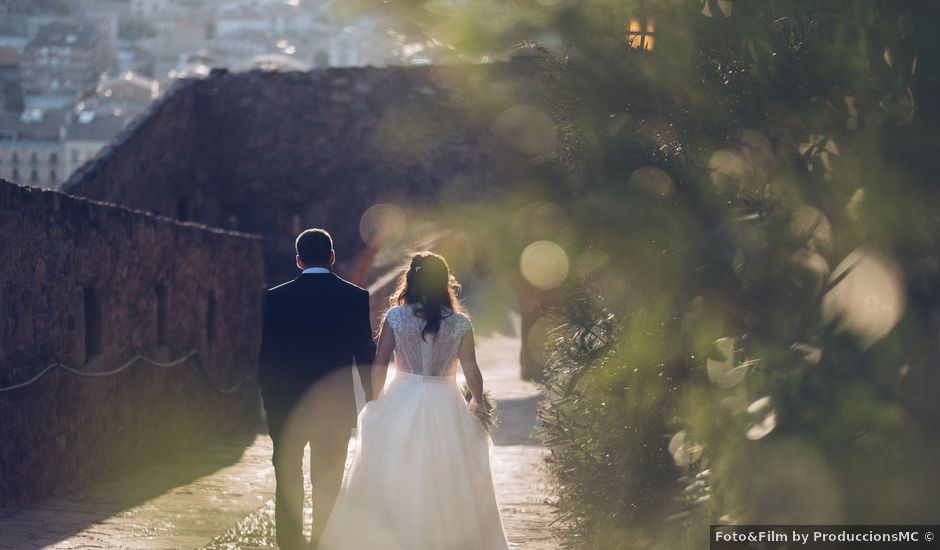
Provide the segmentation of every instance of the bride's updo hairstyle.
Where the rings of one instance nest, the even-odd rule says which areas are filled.
[[[460,288],[459,284],[451,274],[445,259],[437,254],[425,251],[414,255],[409,266],[400,278],[398,287],[391,300],[394,305],[415,305],[415,313],[426,321],[422,334],[423,339],[427,334],[436,334],[440,328],[441,319],[462,310],[457,294]]]

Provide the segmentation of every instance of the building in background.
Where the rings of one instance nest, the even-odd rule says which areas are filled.
[[[3,0],[0,4],[0,15],[6,16],[23,13],[28,11],[30,7],[30,0]]]
[[[33,186],[54,189],[59,187],[65,180],[67,174],[63,157],[65,129],[68,117],[68,110],[62,109],[45,112],[35,109],[28,109],[21,114],[15,113],[0,113],[0,176],[15,181]]]
[[[60,97],[65,98],[65,103],[70,103],[77,94],[95,85],[100,75],[110,66],[106,41],[95,25],[87,23],[71,23],[56,21],[41,26],[35,36],[27,45],[24,51],[21,63],[22,88],[27,96],[43,96],[56,98]]]
[[[18,85],[20,77],[20,71],[21,55],[20,51],[14,48],[4,47],[0,47],[0,84],[13,83]]]
[[[29,41],[28,28],[28,17],[21,15],[3,15],[0,19],[0,47],[11,48],[21,52],[25,47]]]
[[[109,70],[116,52],[118,36],[119,15],[112,9],[92,9],[75,5],[70,15],[33,15],[27,18],[27,34],[32,41],[43,27],[52,23],[64,23],[78,25],[91,25],[96,29],[102,42],[101,44],[102,50],[101,54],[104,70]]]
[[[142,113],[174,78],[206,78],[214,68],[226,68],[234,73],[258,69],[265,71],[306,71],[313,67],[386,65],[415,62],[403,54],[398,38],[388,30],[392,23],[381,15],[349,18],[332,9],[335,0],[56,0],[50,1],[0,0],[0,112],[0,175],[27,184],[56,187],[119,132],[134,117]]]
[[[82,99],[84,109],[92,108],[98,112],[107,111],[118,114],[138,114],[160,95],[160,86],[157,80],[129,71],[115,77],[103,77],[95,88],[95,93]]]
[[[150,22],[156,30],[156,35],[137,40],[137,45],[140,49],[152,58],[152,76],[160,80],[167,79],[170,71],[180,68],[184,63],[185,58],[205,48],[208,24],[206,13],[196,12],[189,14],[177,14],[170,12],[150,19]]]
[[[185,8],[172,0],[129,0],[130,13],[136,17],[141,17],[145,18],[159,15],[174,11],[184,11]]]
[[[83,111],[74,116],[64,130],[62,144],[65,160],[64,168],[69,175],[94,156],[115,136],[125,127],[132,117],[127,114],[117,114],[97,113],[93,111]]]
[[[156,15],[168,3],[167,0],[130,0],[130,11],[133,16],[140,17],[150,17]]]
[[[221,7],[216,14],[214,21],[214,36],[219,38],[236,37],[249,35],[272,36],[282,36],[287,34],[308,32],[314,24],[314,14],[297,2],[289,2],[282,0],[248,1],[237,2]]]
[[[323,59],[315,59],[315,65],[320,66],[349,67],[360,66],[384,66],[398,64],[402,62],[392,35],[386,31],[381,18],[370,18],[335,26],[321,31],[322,47],[315,55]]]
[[[133,116],[129,114],[97,113],[93,111],[81,111],[77,113],[70,109],[56,109],[45,111],[38,109],[27,109],[22,114],[0,113],[0,176],[20,183],[43,188],[56,189],[82,164],[92,157],[126,126]]]

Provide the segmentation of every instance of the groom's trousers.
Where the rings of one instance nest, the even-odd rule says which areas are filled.
[[[321,382],[315,390],[309,391],[296,404],[287,418],[269,417],[269,430],[274,445],[273,459],[276,481],[275,507],[276,537],[280,550],[300,550],[308,547],[303,532],[303,509],[305,493],[303,479],[303,461],[305,449],[309,444],[313,517],[309,548],[315,549],[341,487],[351,430],[355,425],[355,403],[350,390],[327,379]],[[352,376],[347,370],[339,376]]]

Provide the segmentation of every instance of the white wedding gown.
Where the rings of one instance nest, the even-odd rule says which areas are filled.
[[[397,306],[388,311],[385,322],[392,328],[395,336],[396,375],[382,394],[363,408],[358,419],[358,445],[338,498],[321,538],[319,550],[499,550],[508,548],[495,496],[490,463],[491,439],[481,423],[469,409],[456,384],[457,352],[462,338],[471,328],[470,319],[459,313],[443,318],[437,335],[429,334],[426,343],[420,335],[425,322],[415,315],[411,306]]]

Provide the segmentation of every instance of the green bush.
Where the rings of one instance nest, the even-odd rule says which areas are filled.
[[[935,141],[937,67],[929,33],[938,16],[934,6],[863,2],[734,4],[731,16],[719,21],[685,20],[688,60],[634,56],[623,63],[642,83],[631,82],[629,103],[616,112],[598,72],[583,69],[597,60],[568,60],[560,70],[576,74],[584,132],[593,136],[600,157],[590,191],[575,208],[580,247],[604,258],[598,268],[571,282],[559,306],[547,386],[551,396],[543,412],[543,432],[551,452],[548,462],[557,493],[561,531],[572,549],[705,547],[708,523],[917,523],[937,516],[940,476],[930,464],[939,451],[937,406],[928,404],[936,389],[938,306],[938,203],[927,143]],[[666,11],[667,21],[682,22],[681,10]]]
[[[546,385],[550,396],[541,413],[561,533],[569,548],[599,549],[705,547],[708,523],[930,523],[938,514],[940,401],[934,395],[940,387],[940,196],[937,192],[940,65],[937,44],[940,5],[934,2],[681,0],[474,1],[462,7],[419,1],[402,3],[402,36],[430,36],[431,56],[440,62],[497,59],[517,43],[536,53],[559,136],[556,155],[532,155],[526,191],[445,214],[474,238],[519,290],[533,282],[520,267],[526,248],[543,238],[563,249],[565,285],[537,295],[553,303]],[[533,104],[518,82],[484,84],[463,105],[479,117],[493,116],[498,139],[500,112],[516,103]],[[652,51],[632,49],[627,34],[632,21],[655,34]],[[531,207],[550,213],[558,224],[530,224]]]

